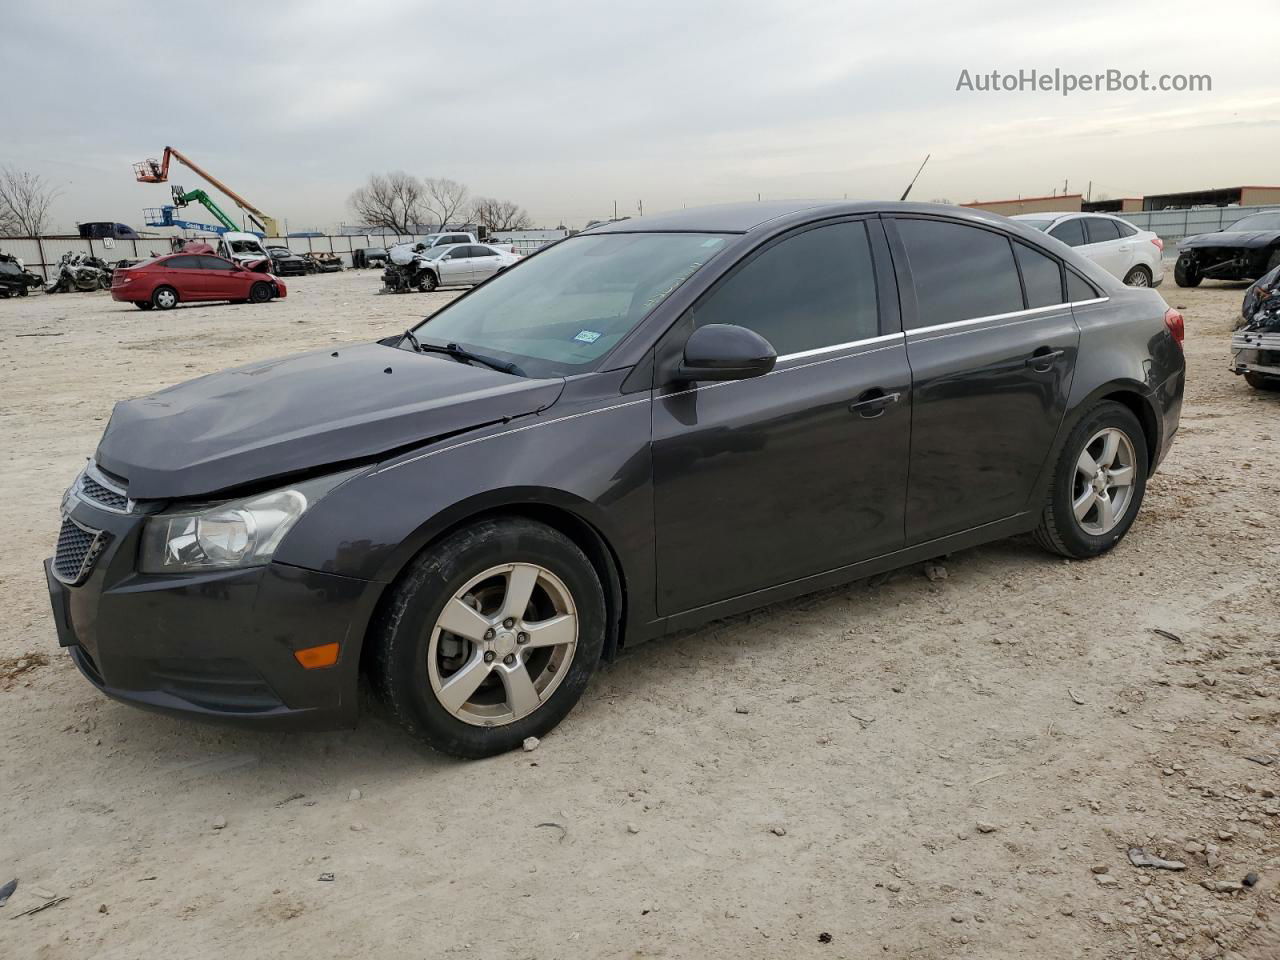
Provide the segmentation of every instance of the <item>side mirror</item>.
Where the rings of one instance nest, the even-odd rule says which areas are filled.
[[[776,351],[766,339],[747,328],[730,324],[708,324],[694,330],[685,344],[683,358],[676,371],[676,379],[683,381],[724,381],[745,379],[765,375],[773,369],[777,358]]]

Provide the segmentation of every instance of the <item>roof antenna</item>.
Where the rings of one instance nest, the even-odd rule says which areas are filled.
[[[910,182],[900,198],[900,202],[905,201],[907,197],[931,155],[932,154],[927,154],[925,158],[912,181]]]

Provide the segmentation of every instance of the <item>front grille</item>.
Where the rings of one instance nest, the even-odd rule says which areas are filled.
[[[76,523],[68,517],[63,520],[58,539],[53,563],[54,571],[63,582],[73,585],[80,583],[91,571],[104,543],[105,535],[100,532],[87,530]]]
[[[110,509],[126,513],[128,509],[128,499],[125,494],[108,488],[87,474],[83,477],[81,490],[86,498]]]

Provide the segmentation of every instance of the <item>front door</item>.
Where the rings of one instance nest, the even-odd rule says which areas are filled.
[[[896,229],[895,260],[902,260],[899,273],[910,279],[903,290],[915,303],[903,307],[907,351],[913,382],[912,436],[905,539],[910,546],[1009,517],[1031,508],[1029,497],[1063,418],[1080,336],[1066,294],[1060,261],[995,229],[934,218],[899,217],[889,222]]]
[[[211,299],[239,299],[247,295],[242,292],[244,283],[241,277],[242,271],[229,261],[219,257],[204,255],[197,257],[205,276],[206,291]]]
[[[440,271],[439,280],[441,285],[464,285],[472,282],[472,274],[471,259],[468,246],[458,246],[441,255],[437,262]]]
[[[910,380],[883,231],[878,220],[852,220],[794,232],[754,253],[700,299],[658,347],[659,378],[679,357],[689,333],[703,323],[730,323],[748,327],[768,339],[780,356],[773,372],[760,378],[720,383],[670,383],[658,386],[653,407],[653,461],[658,562],[658,610],[665,617],[835,568],[901,548],[910,423]]]

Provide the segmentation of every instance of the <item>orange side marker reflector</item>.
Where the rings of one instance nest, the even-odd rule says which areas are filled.
[[[338,642],[334,642],[309,648],[295,650],[294,655],[299,664],[308,669],[313,669],[333,666],[337,662],[340,646]]]

